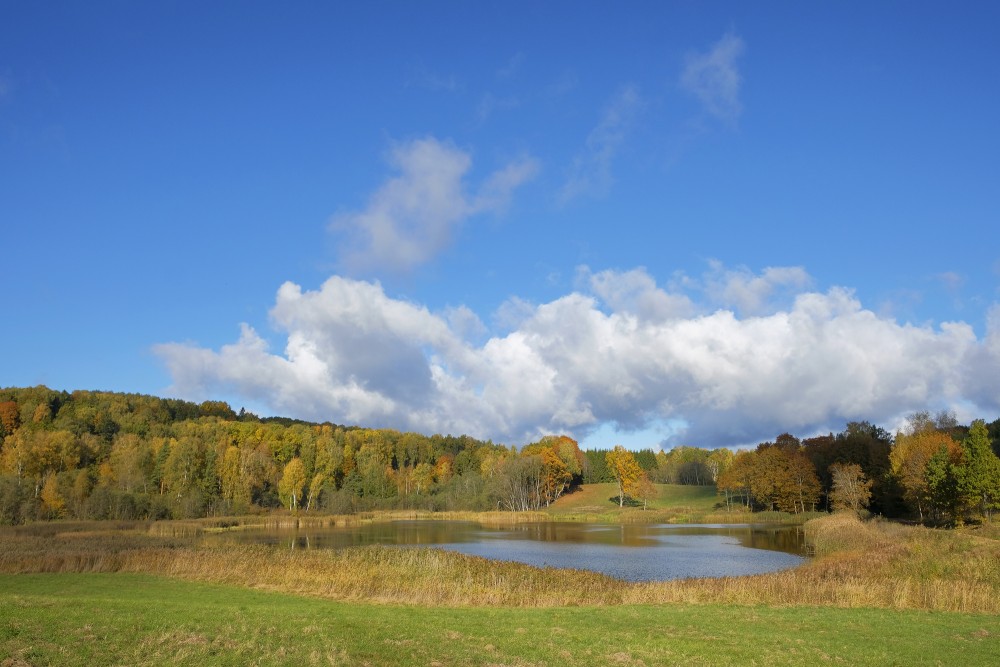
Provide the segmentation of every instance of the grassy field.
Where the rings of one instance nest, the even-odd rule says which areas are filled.
[[[724,501],[713,486],[655,484],[657,495],[649,499],[646,505],[619,507],[617,499],[617,486],[612,483],[583,485],[559,499],[542,513],[553,520],[641,523],[760,523],[766,522],[803,523],[810,518],[819,517],[821,513],[791,514],[780,512],[762,512],[750,513],[737,503],[729,510],[724,505]]]
[[[4,665],[299,665],[666,665],[993,665],[1000,652],[1000,630],[995,616],[863,609],[742,607],[711,605],[633,605],[621,607],[564,607],[548,609],[424,607],[335,602],[242,588],[133,574],[0,575],[0,653]]]
[[[299,521],[296,517],[280,516],[146,523],[41,523],[0,530],[0,666],[157,664],[508,665],[672,664],[809,665],[820,663],[863,665],[995,664],[1000,651],[1000,529],[993,525],[958,531],[933,530],[838,514],[807,522],[805,529],[818,557],[794,570],[757,576],[631,584],[591,572],[535,568],[518,563],[496,562],[435,549],[354,548],[334,551],[239,545],[211,548],[200,543],[204,531],[240,530],[245,523]],[[598,486],[568,496],[544,513],[435,516],[445,518],[509,521],[602,517],[631,522],[633,515],[708,516],[716,501],[705,489],[671,487],[651,510],[606,508],[609,488]],[[392,518],[385,516],[311,517],[308,521],[328,524]]]
[[[583,485],[572,492],[561,497],[546,511],[554,517],[587,515],[593,517],[602,517],[602,520],[614,520],[623,516],[635,515],[644,512],[660,515],[668,513],[675,518],[680,518],[688,515],[712,513],[719,501],[715,487],[656,484],[657,496],[648,500],[646,511],[641,507],[631,507],[619,508],[617,502],[617,486],[612,483]]]

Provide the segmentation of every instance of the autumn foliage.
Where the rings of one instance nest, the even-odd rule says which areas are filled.
[[[745,451],[679,446],[669,451],[587,450],[567,435],[547,436],[519,448],[463,436],[431,435],[275,418],[261,418],[218,401],[198,403],[130,394],[78,391],[70,393],[38,387],[0,390],[0,524],[17,524],[40,519],[156,519],[238,514],[283,508],[291,512],[349,513],[381,509],[460,510],[535,510],[549,507],[581,483],[615,482],[617,506],[645,504],[663,483],[716,486],[727,510],[773,510],[796,513],[843,507],[943,524],[989,521],[1000,506],[1000,460],[996,455],[1000,421],[960,426],[950,414],[914,413],[906,427],[894,435],[868,422],[850,422],[843,431],[800,440],[787,432]]]
[[[585,458],[575,440],[565,436],[549,436],[518,449],[464,436],[425,435],[277,418],[262,419],[214,400],[199,404],[147,396],[101,392],[59,392],[39,387],[23,389],[0,389],[0,524],[61,517],[83,519],[185,518],[283,508],[288,511],[349,513],[361,510],[406,508],[436,510],[536,509],[550,505],[574,485],[582,482]]]

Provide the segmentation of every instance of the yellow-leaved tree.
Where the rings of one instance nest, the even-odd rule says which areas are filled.
[[[623,507],[625,497],[634,495],[637,490],[637,484],[643,476],[643,472],[632,453],[620,445],[616,445],[613,449],[606,454],[606,462],[609,470],[614,477],[618,488],[619,507]]]
[[[42,504],[42,508],[46,518],[53,519],[60,518],[63,514],[65,502],[59,491],[56,474],[50,473],[47,477],[40,494]]]
[[[919,430],[913,429],[910,434],[898,433],[889,457],[892,471],[902,486],[904,498],[916,509],[922,523],[925,511],[929,507],[931,494],[926,475],[928,463],[937,452],[944,450],[952,457],[960,457],[962,447],[948,434],[930,427],[926,427]]]
[[[300,458],[294,457],[288,462],[284,468],[282,476],[278,484],[279,496],[283,504],[287,505],[292,512],[297,509],[300,503],[302,497],[303,489],[306,483],[306,477],[304,464]]]

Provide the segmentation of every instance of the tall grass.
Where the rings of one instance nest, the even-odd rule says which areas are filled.
[[[272,546],[201,547],[197,537],[136,524],[108,530],[104,524],[62,525],[63,531],[53,530],[51,524],[0,530],[0,572],[143,572],[335,599],[423,605],[536,607],[673,603],[715,603],[749,605],[797,605],[915,609],[1000,613],[1000,540],[979,533],[933,530],[877,521],[862,521],[852,514],[836,514],[806,523],[807,539],[814,545],[817,558],[793,570],[757,576],[631,584],[592,572],[533,567],[517,563],[497,562],[436,549],[367,547],[332,550],[295,550]]]

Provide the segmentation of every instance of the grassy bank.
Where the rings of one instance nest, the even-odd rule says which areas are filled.
[[[132,574],[37,575],[0,576],[0,660],[6,665],[250,665],[563,665],[813,665],[817,664],[888,665],[993,664],[1000,649],[1000,638],[994,618],[982,615],[860,609],[739,607],[710,605],[640,605],[614,608],[570,607],[543,609],[421,607],[334,602],[235,587]]]
[[[191,581],[222,583],[337,600],[419,605],[541,607],[576,605],[608,606],[663,603],[814,606],[1000,613],[1000,540],[980,533],[932,530],[881,522],[863,522],[850,515],[833,515],[808,523],[807,530],[819,556],[797,569],[765,575],[638,584],[624,582],[591,572],[537,568],[517,563],[501,563],[440,550],[369,547],[338,550],[290,550],[269,546],[204,547],[195,537],[153,535],[143,524],[106,530],[80,525],[41,524],[0,531],[0,573],[111,572],[162,574]]]
[[[530,522],[557,521],[612,523],[771,523],[800,524],[826,513],[791,514],[783,512],[750,512],[738,504],[727,510],[713,486],[655,484],[657,494],[646,505],[618,507],[615,484],[585,484],[561,497],[550,506],[536,511],[513,512],[507,511],[459,511],[387,510],[367,511],[343,515],[331,515],[301,512],[296,514],[280,511],[248,516],[195,519],[146,523],[165,535],[182,535],[245,526],[263,526],[275,528],[348,526],[382,521],[424,519],[480,522],[489,525],[505,525]]]
[[[796,570],[750,577],[631,584],[590,572],[535,568],[517,563],[499,563],[440,550],[369,547],[329,551],[253,546],[203,547],[197,534],[203,530],[240,529],[231,522],[84,524],[52,523],[0,530],[0,665],[292,665],[644,665],[667,664],[811,665],[825,663],[860,665],[992,665],[1000,651],[1000,534],[993,528],[941,532],[834,514],[806,525],[818,557]]]

